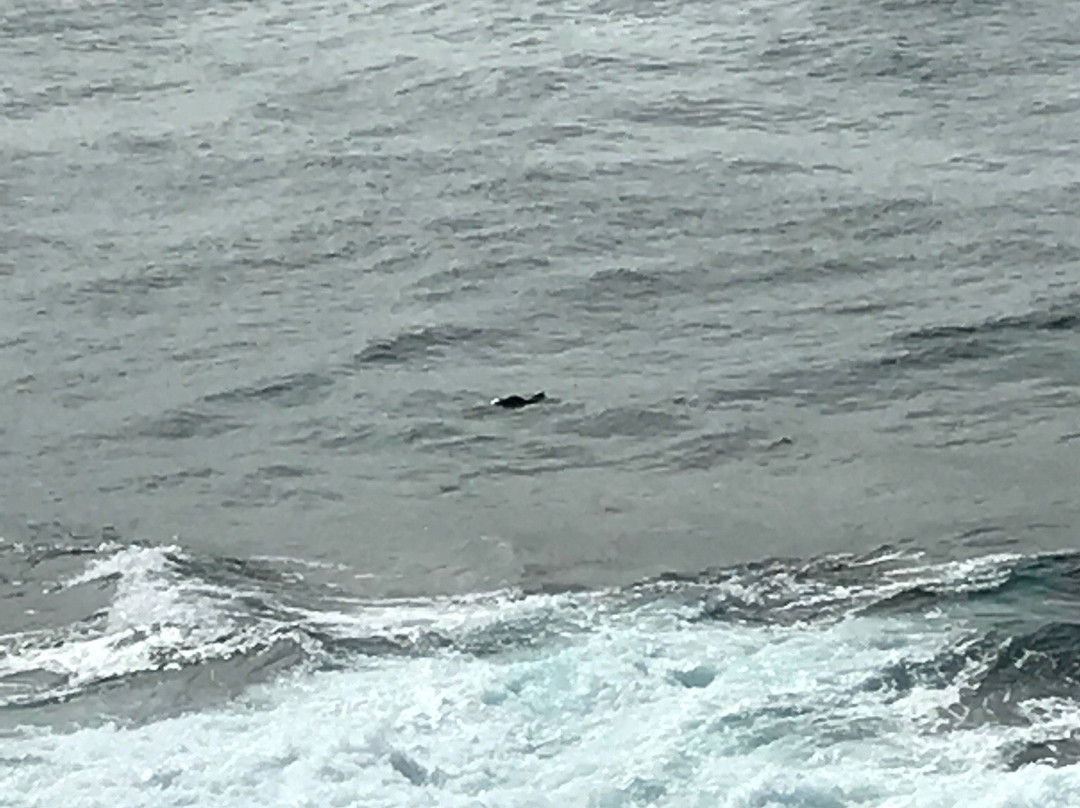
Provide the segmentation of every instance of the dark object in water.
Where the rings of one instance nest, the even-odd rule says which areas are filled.
[[[493,406],[497,406],[509,409],[518,409],[529,405],[538,403],[546,399],[546,394],[542,391],[528,397],[523,397],[519,395],[512,395],[494,399],[490,402]]]

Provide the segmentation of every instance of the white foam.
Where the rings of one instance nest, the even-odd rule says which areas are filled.
[[[0,658],[0,677],[42,670],[63,677],[65,691],[74,691],[90,682],[161,667],[163,658],[175,665],[215,656],[225,656],[239,649],[235,626],[212,596],[169,574],[169,555],[178,552],[178,548],[134,546],[118,549],[102,546],[101,553],[83,572],[65,582],[64,587],[88,585],[116,577],[116,590],[104,618],[104,627],[73,627],[61,641],[34,642],[35,636],[6,638],[9,648]]]
[[[605,611],[605,592],[568,595],[531,595],[527,597],[518,592],[505,591],[426,599],[338,600],[346,609],[304,611],[304,621],[343,636],[371,636],[392,635],[416,639],[429,631],[456,636],[510,623],[523,624],[551,619],[556,616],[583,627],[590,625]]]
[[[27,730],[0,739],[0,792],[14,806],[181,806],[366,806],[500,806],[698,806],[834,808],[841,806],[952,808],[959,806],[1063,808],[1080,804],[1080,768],[1031,765],[1010,773],[1001,766],[1002,746],[1064,728],[1077,718],[1072,702],[1031,703],[1032,716],[1049,716],[1031,727],[989,725],[960,731],[943,722],[941,709],[955,701],[963,676],[947,688],[915,687],[904,693],[866,687],[867,679],[894,662],[927,660],[965,636],[966,627],[944,617],[857,617],[826,625],[748,627],[716,622],[685,623],[661,603],[649,608],[593,614],[568,641],[488,658],[450,652],[422,658],[370,658],[343,672],[304,674],[253,690],[229,708],[182,716],[134,728],[99,727],[66,734]],[[493,600],[481,598],[471,602],[418,602],[397,620],[465,626],[493,610]],[[565,611],[575,604],[556,598],[502,600],[500,607]],[[375,621],[392,624],[393,608]]]

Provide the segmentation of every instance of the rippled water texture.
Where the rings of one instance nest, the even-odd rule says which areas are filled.
[[[1073,808],[1080,803],[1080,562],[1075,554],[1080,460],[1080,5],[1046,0],[703,0],[699,2],[468,0],[456,3],[0,0],[0,807],[563,808]],[[546,399],[517,410],[491,406],[493,397],[543,391]]]
[[[909,540],[962,556],[990,547],[1054,548],[1073,542],[1078,451],[1080,69],[1079,6],[1057,2],[634,2],[556,3],[72,2],[7,0],[0,18],[0,245],[0,482],[4,535],[29,542],[119,536],[236,555],[287,555],[350,565],[372,593],[465,591],[505,584],[604,583],[778,554],[803,556]],[[492,396],[546,390],[544,404],[512,413],[487,406]]]

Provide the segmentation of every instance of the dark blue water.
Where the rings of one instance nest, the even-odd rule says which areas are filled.
[[[435,3],[7,2],[0,11],[0,719],[0,804],[203,805],[1071,805],[1077,802],[1074,567],[1080,462],[1080,228],[1080,11],[1053,2]],[[492,397],[542,390],[546,400],[518,411],[490,406]]]

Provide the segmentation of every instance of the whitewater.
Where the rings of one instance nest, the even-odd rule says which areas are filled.
[[[176,547],[101,548],[63,588],[110,587],[109,607],[62,639],[30,633],[4,636],[1,663],[4,727],[0,748],[0,788],[6,807],[69,804],[92,806],[434,806],[689,806],[1068,806],[1080,799],[1076,629],[1050,619],[1049,610],[1080,607],[1075,584],[1080,559],[1073,555],[991,555],[962,562],[926,563],[909,551],[750,565],[690,577],[668,576],[623,589],[553,593],[506,591],[455,597],[360,602],[326,591],[317,609],[281,602],[265,584],[268,568],[225,590]],[[13,723],[31,706],[47,720]]]

